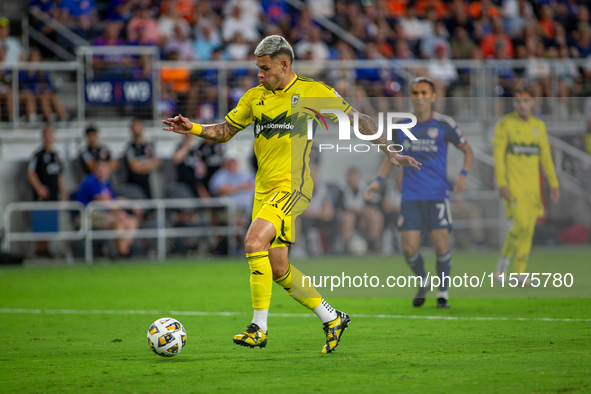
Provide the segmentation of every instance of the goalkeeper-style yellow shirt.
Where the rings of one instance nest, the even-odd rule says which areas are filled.
[[[297,190],[310,200],[312,194],[313,185],[309,169],[309,158],[312,142],[307,140],[307,118],[314,118],[314,113],[303,109],[299,98],[332,98],[325,108],[335,109],[348,113],[351,109],[350,105],[332,88],[320,82],[296,75],[283,90],[270,91],[260,85],[247,91],[235,107],[225,118],[232,125],[242,130],[254,121],[255,153],[259,168],[256,175],[256,194],[266,194],[280,190]]]
[[[526,122],[514,111],[500,119],[496,125],[493,143],[494,151],[494,168],[497,181],[499,187],[508,187],[512,197],[529,202],[534,206],[541,206],[540,179],[539,165],[541,161],[547,179],[551,188],[558,188],[559,184],[555,172],[544,122],[531,115]]]

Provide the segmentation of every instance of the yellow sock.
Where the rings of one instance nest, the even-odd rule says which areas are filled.
[[[516,255],[514,260],[513,267],[513,271],[518,274],[525,273],[528,261],[528,255]]]
[[[285,275],[275,280],[275,282],[284,288],[291,297],[292,291],[292,278],[295,284],[300,284],[298,288],[298,294],[304,295],[306,298],[295,298],[296,301],[310,310],[315,310],[320,305],[322,298],[313,286],[304,288],[301,287],[303,274],[296,268],[290,264]]]
[[[246,256],[248,260],[251,273],[250,278],[251,296],[254,310],[264,310],[269,308],[270,304],[272,289],[272,285],[273,281],[272,276],[272,271],[270,262],[268,252],[259,252],[255,253],[247,253]]]

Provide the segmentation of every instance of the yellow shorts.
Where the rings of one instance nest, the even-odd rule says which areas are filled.
[[[542,202],[541,197],[537,198],[529,196],[525,197],[521,196],[511,196],[511,200],[504,199],[505,209],[507,218],[516,220],[515,219],[516,216],[525,215],[536,218],[545,215],[545,210]]]
[[[309,202],[308,198],[298,191],[276,191],[265,194],[255,194],[252,215],[252,220],[259,218],[264,219],[270,222],[275,226],[276,232],[276,236],[271,243],[271,248],[282,247],[288,246],[295,242],[295,220],[306,208]]]

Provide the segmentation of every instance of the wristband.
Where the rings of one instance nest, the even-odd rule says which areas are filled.
[[[463,175],[467,177],[468,173],[465,169],[463,169],[460,171],[460,175]]]
[[[377,181],[381,184],[383,181],[383,177],[379,176],[377,176],[376,178],[376,182]]]
[[[192,128],[190,132],[192,134],[199,136],[202,132],[203,128],[202,126],[198,124],[192,123]]]

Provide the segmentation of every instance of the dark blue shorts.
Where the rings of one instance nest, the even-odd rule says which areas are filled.
[[[448,199],[443,199],[439,200],[413,201],[402,201],[401,206],[401,211],[398,220],[398,226],[400,231],[409,230],[423,230],[430,233],[433,230],[447,228],[451,233],[452,227],[452,220],[449,201]]]

